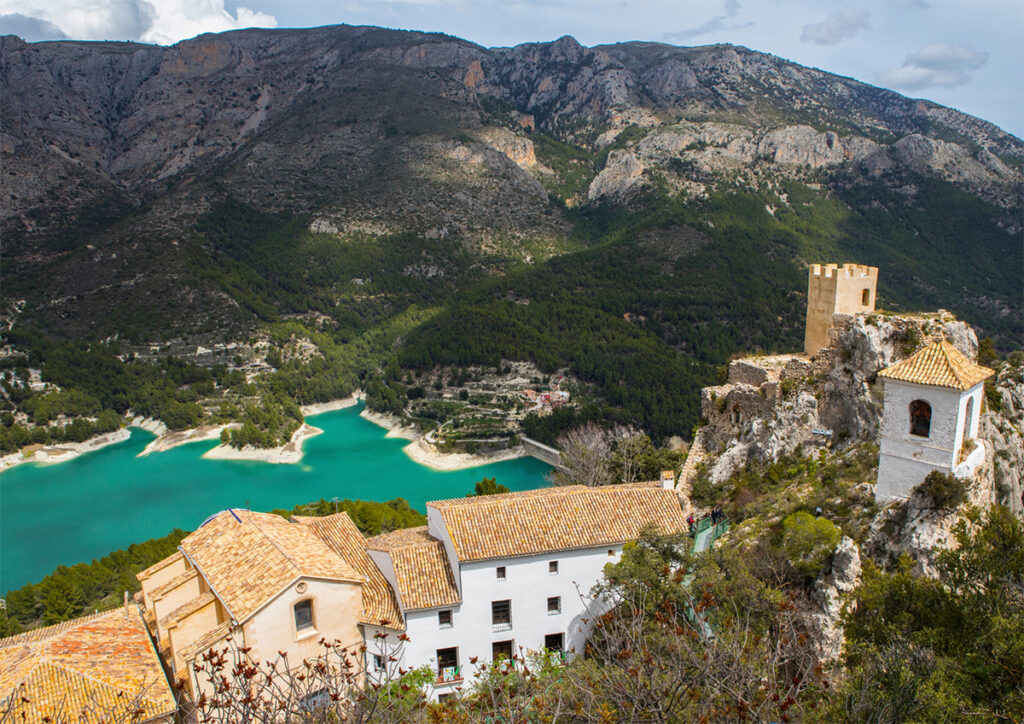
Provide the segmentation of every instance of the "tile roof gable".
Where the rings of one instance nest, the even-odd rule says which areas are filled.
[[[439,511],[461,562],[530,555],[541,553],[601,546],[635,540],[644,526],[654,525],[667,533],[677,533],[686,529],[685,516],[675,491],[662,489],[656,482],[595,487],[575,486],[554,487],[496,495],[427,502],[427,507]]]
[[[363,577],[348,563],[305,526],[290,522],[277,515],[230,509],[214,516],[196,531],[182,540],[181,549],[192,564],[196,567],[233,618],[240,623],[256,612],[298,578],[305,577],[356,583],[363,583]]]
[[[368,554],[366,548],[367,541],[346,512],[341,512],[333,515],[321,517],[293,516],[295,522],[307,527],[331,549],[355,568],[365,581],[362,592],[363,609],[361,615],[361,623],[396,629],[404,629],[402,614],[391,586]]]
[[[402,606],[405,611],[456,605],[462,601],[443,543],[429,535],[427,526],[390,532],[367,540],[367,548],[386,552],[390,556],[394,570]]]
[[[931,343],[911,356],[884,369],[877,374],[880,378],[925,385],[943,387],[966,391],[993,375],[995,371],[972,362],[946,340]]]
[[[119,609],[81,618],[0,640],[0,700],[15,692],[29,701],[20,703],[14,714],[19,721],[43,722],[60,710],[84,722],[100,721],[100,710],[78,717],[79,712],[97,704],[108,714],[123,708],[137,697],[146,719],[172,713],[177,706],[145,627],[137,609]]]

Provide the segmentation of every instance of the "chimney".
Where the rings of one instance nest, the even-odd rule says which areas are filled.
[[[676,484],[675,473],[673,470],[666,470],[661,472],[660,481],[662,490],[673,490]]]
[[[124,619],[127,620],[129,619],[129,594],[126,589],[124,592],[124,609],[123,611]]]

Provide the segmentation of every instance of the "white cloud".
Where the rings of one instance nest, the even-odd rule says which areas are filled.
[[[811,42],[823,45],[834,45],[853,37],[862,30],[870,29],[870,14],[867,10],[848,8],[832,13],[821,22],[804,25],[800,38],[802,42]]]
[[[736,22],[729,20],[738,14],[741,8],[739,0],[724,0],[725,14],[712,17],[703,24],[685,30],[663,33],[663,39],[669,41],[685,40],[718,31],[740,29],[753,25],[754,21],[742,22]]]
[[[206,32],[217,32],[248,27],[276,27],[278,21],[271,15],[239,6],[234,14],[225,9],[224,0],[49,0],[44,4],[36,4],[37,0],[2,0],[0,10],[6,13],[18,14],[30,21],[43,24],[28,27],[55,27],[67,37],[85,40],[130,40],[163,44],[168,44]]]
[[[59,40],[67,37],[61,29],[51,22],[34,17],[27,16],[19,13],[0,15],[0,34],[11,34],[16,35],[27,41],[32,42],[48,40]]]
[[[889,87],[912,91],[933,87],[952,87],[967,84],[971,78],[969,71],[977,70],[987,62],[989,54],[983,51],[976,51],[968,46],[939,43],[932,43],[925,46],[908,56],[902,66],[879,74],[877,78],[880,83]]]

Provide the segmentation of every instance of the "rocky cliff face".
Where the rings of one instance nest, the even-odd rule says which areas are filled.
[[[992,489],[997,500],[1008,507],[1019,517],[1024,517],[1024,357],[1017,353],[999,365],[987,406],[980,418],[979,436],[991,444],[986,450],[985,466],[982,471],[982,485]]]
[[[459,270],[438,254],[427,253],[418,266],[445,269],[448,277],[503,274],[508,261],[534,263],[573,247],[571,205],[629,205],[639,191],[654,190],[698,203],[716,189],[769,190],[779,198],[766,206],[769,225],[774,204],[790,204],[782,182],[793,180],[828,194],[831,184],[881,183],[910,203],[914,178],[943,179],[994,205],[989,212],[1010,236],[1020,231],[1019,194],[1024,143],[983,120],[732,45],[686,48],[640,42],[585,48],[572,39],[491,50],[444,35],[341,26],[306,30],[248,30],[198,37],[167,48],[126,43],[25,43],[12,35],[0,39],[1,153],[0,220],[7,268],[18,279],[46,278],[45,288],[15,285],[37,321],[74,335],[96,327],[114,334],[125,310],[159,306],[194,313],[189,321],[170,313],[160,324],[217,331],[247,317],[247,302],[234,287],[199,271],[215,267],[216,250],[196,248],[193,229],[210,208],[230,197],[268,214],[309,215],[306,227],[339,239],[411,234],[466,250]],[[1012,316],[1020,301],[973,291],[972,304]]]
[[[708,424],[700,429],[699,440],[709,455],[707,464],[712,483],[722,483],[749,462],[765,462],[796,453],[809,455],[826,448],[837,452],[860,442],[877,440],[881,411],[881,385],[876,380],[877,371],[914,353],[925,340],[942,336],[973,360],[979,347],[973,329],[942,311],[935,314],[907,316],[835,315],[829,346],[812,360],[802,355],[744,358],[730,363],[728,383],[702,390],[702,413]],[[983,509],[998,502],[1023,516],[1022,478],[1024,470],[1024,357],[1018,352],[1000,365],[981,418],[979,438],[986,443],[986,464],[967,481],[967,503]],[[875,560],[890,562],[908,553],[924,574],[935,575],[935,551],[952,543],[955,525],[963,519],[964,506],[940,507],[926,492],[917,488],[908,500],[888,505],[872,520],[863,550]],[[835,653],[842,640],[838,620],[839,595],[853,587],[826,577],[815,585],[824,654]],[[854,565],[850,554],[837,549],[836,557],[841,569],[859,569],[859,557]],[[856,577],[842,573],[843,582]]]
[[[971,359],[977,355],[977,337],[971,328],[945,311],[934,314],[906,316],[873,315],[835,315],[829,334],[830,344],[814,358],[797,355],[745,358],[731,362],[727,384],[702,390],[702,415],[708,422],[700,433],[706,450],[720,453],[710,470],[713,481],[720,483],[750,461],[773,461],[799,449],[809,454],[821,448],[839,448],[877,437],[881,412],[881,385],[875,380],[878,371],[914,353],[922,341],[941,335]]]

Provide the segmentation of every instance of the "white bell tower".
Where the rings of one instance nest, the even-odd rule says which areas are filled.
[[[879,503],[904,498],[933,470],[968,477],[984,461],[984,446],[976,439],[983,396],[983,382],[995,372],[972,362],[945,340],[929,344],[912,356],[881,371],[878,375],[884,382],[884,402],[878,475],[875,497]]]

